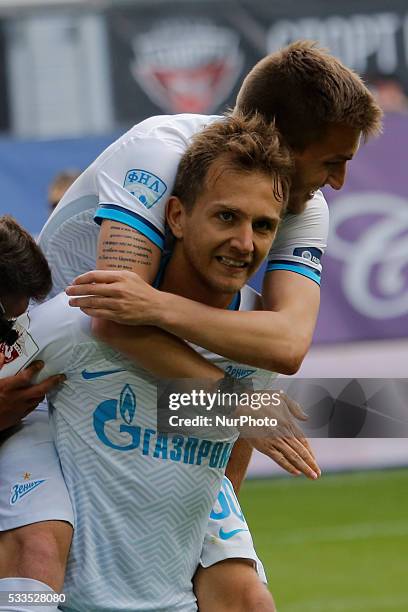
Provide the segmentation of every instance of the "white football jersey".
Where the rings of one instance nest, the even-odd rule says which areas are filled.
[[[51,266],[54,285],[52,295],[59,293],[78,275],[95,268],[98,225],[105,219],[121,222],[139,231],[159,247],[163,249],[164,240],[166,204],[173,188],[179,161],[189,144],[191,137],[210,123],[223,118],[216,116],[182,114],[152,117],[136,125],[105,150],[74,183],[64,196],[44,227],[40,235],[39,242]],[[319,283],[321,274],[321,256],[326,246],[328,230],[328,208],[322,193],[318,191],[301,215],[287,215],[281,224],[269,257],[267,270],[286,269],[306,276]]]
[[[73,505],[76,524],[64,589],[67,594],[66,610],[85,611],[189,612],[196,609],[191,580],[198,564],[210,512],[219,491],[224,472],[236,434],[234,429],[227,431],[224,439],[216,441],[178,434],[161,434],[157,432],[156,413],[157,397],[155,379],[145,371],[134,366],[105,344],[95,341],[90,332],[90,319],[79,310],[69,307],[64,293],[21,317],[17,324],[20,334],[15,348],[16,352],[0,372],[1,377],[14,373],[36,357],[46,362],[39,379],[64,371],[68,378],[60,389],[49,396],[51,423],[65,479]],[[244,365],[236,364],[203,350],[202,354],[232,375],[241,378],[250,377],[258,388],[270,388],[274,374]],[[246,286],[234,300],[235,307],[243,310],[260,309],[259,295]]]

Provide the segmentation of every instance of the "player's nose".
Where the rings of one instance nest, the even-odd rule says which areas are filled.
[[[252,224],[250,223],[243,223],[237,229],[233,236],[231,240],[231,246],[241,252],[246,253],[252,253],[254,249],[254,238]]]
[[[346,177],[346,166],[345,164],[331,171],[328,177],[327,183],[335,190],[339,190],[343,187]]]

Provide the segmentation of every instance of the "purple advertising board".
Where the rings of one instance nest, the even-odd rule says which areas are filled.
[[[324,275],[322,285],[322,302],[315,342],[333,342],[369,339],[408,337],[408,168],[407,163],[408,115],[395,115],[386,116],[383,136],[362,146],[356,157],[351,163],[345,187],[339,193],[327,188],[326,194],[330,210],[330,228],[329,245],[324,260]]]

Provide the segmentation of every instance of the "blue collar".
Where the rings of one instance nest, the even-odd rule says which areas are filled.
[[[234,296],[231,302],[227,308],[229,310],[233,310],[238,311],[240,307],[241,301],[241,291],[238,291]]]

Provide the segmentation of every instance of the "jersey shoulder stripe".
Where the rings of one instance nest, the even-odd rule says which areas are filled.
[[[108,204],[102,203],[98,208],[93,219],[99,224],[105,219],[116,221],[123,223],[142,233],[161,249],[164,247],[164,237],[163,233],[144,217],[137,213],[128,209],[125,209],[115,204]]]
[[[269,262],[266,269],[266,272],[269,272],[277,270],[284,270],[293,272],[309,278],[315,282],[320,286],[321,282],[321,275],[320,271],[314,270],[306,265],[287,261],[283,261],[281,262]]]

